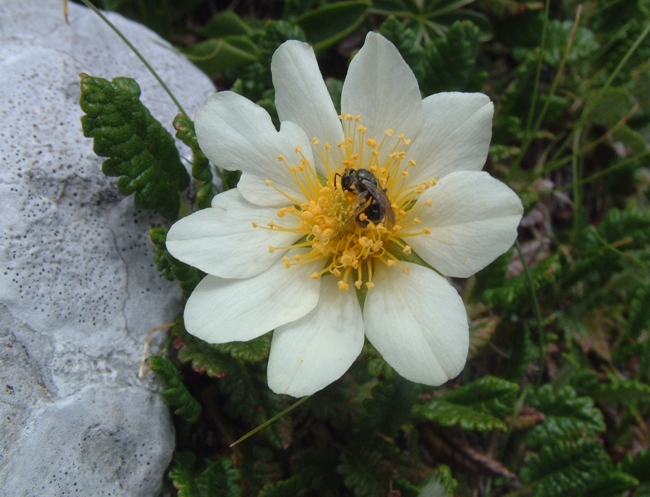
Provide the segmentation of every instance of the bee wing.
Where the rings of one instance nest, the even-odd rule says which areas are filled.
[[[392,226],[395,224],[395,216],[392,208],[391,203],[384,189],[380,186],[367,180],[361,180],[361,182],[370,194],[380,205],[382,210],[385,214],[385,216]]]

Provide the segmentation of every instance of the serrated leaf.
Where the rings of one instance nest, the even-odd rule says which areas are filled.
[[[343,475],[345,484],[347,488],[354,491],[355,497],[373,497],[381,495],[387,495],[389,487],[389,480],[387,476],[384,472],[384,456],[378,451],[372,451],[363,447],[358,447],[353,450],[348,451],[341,454],[341,461],[337,468],[338,472]]]
[[[316,51],[323,50],[338,42],[357,28],[366,18],[370,6],[368,2],[351,1],[326,4],[293,20],[307,35],[307,39]]]
[[[197,205],[199,209],[210,207],[212,199],[216,193],[216,188],[212,182],[213,176],[209,161],[200,148],[198,142],[196,135],[193,121],[183,114],[178,114],[172,123],[177,132],[175,136],[191,149],[193,154],[192,169],[192,177],[197,180],[206,184],[200,185],[197,190]]]
[[[538,355],[538,352],[530,337],[530,331],[527,325],[515,331],[515,341],[513,347],[510,352],[507,368],[504,373],[505,378],[516,383],[520,383],[524,378],[529,368]]]
[[[196,423],[201,416],[202,408],[198,401],[192,396],[183,383],[180,373],[174,364],[169,360],[161,356],[153,356],[149,358],[149,363],[151,367],[165,386],[162,395],[166,402],[170,405],[177,408],[174,413],[184,418],[190,424]]]
[[[258,362],[268,357],[270,351],[272,336],[272,331],[255,339],[245,342],[232,342],[214,345],[215,349],[229,355],[235,359],[246,362]]]
[[[198,473],[195,469],[196,457],[192,452],[176,452],[173,456],[168,475],[178,493],[178,497],[241,497],[243,492],[240,482],[240,474],[233,461],[227,457],[223,457],[215,461],[206,460],[202,468]]]
[[[594,406],[593,400],[589,397],[578,397],[574,389],[568,385],[556,391],[552,386],[547,384],[539,388],[536,392],[529,394],[526,399],[527,403],[544,414],[545,418],[543,422],[534,426],[526,436],[526,443],[533,447],[545,444],[549,440],[569,440],[589,437],[605,430],[605,425],[601,411]]]
[[[456,21],[447,31],[444,38],[438,38],[425,46],[424,55],[424,86],[422,90],[425,95],[446,91],[466,91],[479,90],[481,85],[477,85],[471,78],[475,68],[479,47],[479,28],[469,21]]]
[[[589,482],[586,489],[582,492],[582,497],[620,497],[623,493],[636,487],[640,483],[637,479],[623,472],[612,470],[602,473],[595,479]]]
[[[420,81],[422,79],[421,68],[423,56],[423,48],[416,44],[417,36],[413,30],[407,28],[394,17],[389,17],[381,26],[380,30],[381,34],[394,44],[404,59],[409,65],[417,77],[421,88],[424,82]]]
[[[471,321],[469,330],[470,336],[470,341],[468,358],[471,359],[490,341],[500,322],[500,319],[496,316],[489,316]]]
[[[300,477],[300,475],[296,475],[291,478],[274,483],[269,483],[265,485],[258,495],[258,497],[280,497],[295,496],[297,497],[303,494],[304,486]]]
[[[470,384],[431,400],[424,405],[413,405],[413,414],[445,426],[458,426],[467,430],[488,431],[496,429],[505,431],[507,427],[504,421],[505,417],[512,412],[513,406],[519,389],[518,385],[502,379],[490,376],[486,376]]]
[[[646,449],[637,453],[636,455],[626,454],[624,458],[618,463],[617,468],[622,471],[633,476],[637,479],[645,483],[650,483],[650,449]]]
[[[597,390],[594,394],[595,399],[610,404],[629,404],[637,402],[650,402],[650,385],[634,380],[619,380],[614,382],[600,384]]]
[[[189,185],[189,176],[182,164],[173,138],[140,101],[140,88],[134,79],[122,77],[109,81],[82,73],[80,106],[86,114],[81,119],[84,136],[94,138],[93,149],[97,155],[108,158],[101,167],[106,176],[119,176],[118,189],[122,195],[135,194],[134,205],[143,209],[156,209],[169,219],[176,219],[180,206],[180,195]]]
[[[205,275],[201,271],[174,258],[167,250],[166,245],[167,228],[151,228],[150,235],[154,247],[155,253],[154,258],[158,268],[169,281],[179,280],[183,295],[187,298]]]
[[[580,440],[576,442],[566,442],[561,439],[553,438],[546,440],[546,445],[542,446],[539,454],[529,454],[524,461],[524,466],[521,471],[521,477],[524,482],[535,483],[534,497],[560,497],[582,495],[587,489],[592,481],[612,470],[610,460],[600,443],[592,440]]]
[[[385,381],[376,385],[371,392],[372,397],[364,400],[363,405],[366,412],[358,424],[360,430],[372,439],[378,432],[390,437],[396,437],[401,426],[406,423],[417,398],[418,393],[415,384],[401,377],[399,377],[392,381]]]

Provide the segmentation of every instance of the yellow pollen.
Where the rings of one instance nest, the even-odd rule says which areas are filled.
[[[338,286],[339,290],[343,291],[347,291],[349,289],[349,285],[345,282],[341,280],[338,281]]]
[[[361,280],[357,280],[356,282],[355,280],[354,286],[359,290],[360,290],[363,283],[363,281]]]
[[[268,248],[270,253],[273,253],[275,251],[275,247],[271,245],[269,245]]]
[[[332,146],[331,145],[329,142],[326,142],[325,147],[324,146],[325,150],[330,150]]]
[[[295,149],[294,149],[296,153],[302,152],[300,151],[302,150],[301,147],[299,145],[296,145]]]
[[[365,133],[367,130],[366,126],[360,125],[357,127],[357,131],[361,133]]]
[[[424,228],[423,231],[424,234],[431,234],[431,230],[428,228]]]
[[[414,224],[420,224],[421,222],[422,221],[418,218],[416,216],[413,220]]]
[[[426,204],[429,208],[430,207],[433,205],[433,201],[430,197],[429,199],[427,199]]]
[[[412,253],[412,250],[410,246],[406,245],[403,250],[403,254],[404,253],[408,255]]]
[[[257,228],[259,225],[259,223],[257,222],[252,222],[252,226],[255,228]]]
[[[310,275],[311,280],[312,279],[318,279],[320,277],[319,274],[320,273],[315,272]]]
[[[438,185],[437,184],[437,180],[434,178],[430,178],[430,180],[429,180],[432,186]]]
[[[281,154],[277,156],[278,160],[280,161],[284,161],[285,158],[284,155]]]
[[[371,138],[366,141],[368,142],[366,142],[369,147],[373,148],[377,146],[377,143],[375,139]]]
[[[396,264],[395,260],[391,259],[389,259],[389,261],[388,259],[386,263],[387,265],[387,266],[391,267],[395,265]]]
[[[315,137],[313,138],[311,143],[314,145],[318,145],[319,143],[319,142],[318,138]]]
[[[285,256],[283,259],[283,264],[285,268],[289,269],[291,267],[291,263],[289,258]]]
[[[272,180],[268,179],[266,179],[265,184],[266,182],[266,186],[270,186],[272,184]]]
[[[275,226],[274,220],[273,222],[272,220],[267,224],[269,228],[273,229]]]
[[[414,167],[417,165],[415,161],[411,159],[411,161],[410,159],[408,165]]]
[[[366,281],[366,286],[368,290],[371,290],[375,285],[372,281],[368,281],[367,283]]]
[[[386,136],[392,137],[394,133],[393,129],[389,128],[385,131]]]

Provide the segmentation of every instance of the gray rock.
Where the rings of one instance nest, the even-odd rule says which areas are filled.
[[[174,445],[174,433],[167,407],[158,394],[160,387],[153,374],[141,381],[137,376],[146,331],[171,320],[181,311],[179,285],[165,281],[155,267],[147,228],[162,219],[134,209],[132,199],[119,196],[113,180],[101,174],[101,160],[92,153],[92,140],[82,137],[79,103],[79,72],[105,77],[134,76],[141,86],[143,102],[169,130],[177,109],[137,58],[112,31],[87,9],[70,3],[70,27],[63,21],[62,0],[0,0],[0,257],[3,267],[0,277],[0,496],[150,496],[159,494]],[[115,15],[108,16],[144,54],[191,114],[214,89],[208,78],[146,28]],[[162,334],[151,345],[160,348]],[[181,147],[181,153],[189,158],[189,151]]]

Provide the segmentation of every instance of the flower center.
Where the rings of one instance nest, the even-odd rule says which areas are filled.
[[[284,156],[277,157],[292,174],[305,200],[300,201],[281,191],[268,179],[267,183],[291,200],[292,205],[278,209],[279,222],[271,221],[266,228],[290,231],[302,235],[293,245],[286,247],[268,247],[272,250],[307,249],[284,257],[285,267],[322,260],[324,268],[312,274],[312,279],[331,274],[339,279],[338,284],[340,290],[348,290],[350,280],[359,291],[365,283],[367,291],[373,288],[374,264],[382,263],[390,267],[398,265],[408,274],[408,267],[394,254],[397,250],[405,254],[411,254],[411,248],[403,241],[404,237],[430,233],[430,229],[417,227],[417,231],[404,232],[403,228],[421,224],[417,217],[410,217],[406,226],[402,221],[415,204],[420,194],[435,183],[434,179],[412,186],[408,185],[409,168],[416,167],[416,162],[407,159],[406,151],[411,141],[402,134],[395,135],[392,129],[386,130],[381,141],[366,137],[367,128],[361,124],[361,117],[345,114],[341,116],[345,139],[334,148],[329,142],[322,145],[316,137],[312,141],[325,167],[326,176],[319,175],[314,167],[302,154],[300,147],[296,147],[295,151],[300,159],[298,164],[290,164]],[[296,216],[301,221],[298,228],[283,227],[281,221],[286,215]]]

